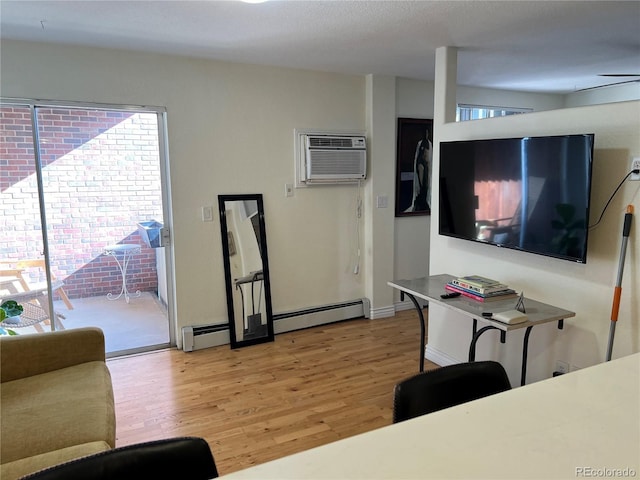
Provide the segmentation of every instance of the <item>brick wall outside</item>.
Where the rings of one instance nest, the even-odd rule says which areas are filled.
[[[145,245],[137,230],[137,222],[152,220],[162,221],[161,188],[156,114],[60,108],[38,108],[38,121],[48,239],[53,274],[64,281],[67,294],[72,298],[87,297],[119,292],[121,284],[120,271],[113,257],[103,255],[104,246],[119,243],[141,244],[141,251],[130,261],[127,279],[128,290],[157,291],[155,250]],[[30,113],[29,108],[4,105],[0,110],[0,261],[43,258],[42,236]],[[43,272],[32,271],[30,281],[44,282]]]

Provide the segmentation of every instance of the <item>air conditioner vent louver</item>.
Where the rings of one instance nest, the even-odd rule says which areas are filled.
[[[316,147],[343,148],[352,148],[353,144],[352,138],[344,137],[309,137],[309,147]]]
[[[340,156],[336,156],[334,152],[320,151],[311,152],[312,161],[309,169],[310,177],[321,175],[333,175],[360,176],[362,173],[362,154],[358,151],[344,151],[340,153]]]
[[[305,135],[304,142],[304,151],[305,175],[304,182],[308,184],[319,183],[332,183],[355,182],[366,178],[366,141],[364,136],[334,135]]]

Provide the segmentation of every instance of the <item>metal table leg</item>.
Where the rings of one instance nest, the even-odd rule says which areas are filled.
[[[522,356],[521,377],[521,386],[525,386],[526,382],[527,363],[528,357],[528,349],[529,337],[533,326],[530,326],[526,329],[523,341],[523,352]],[[563,319],[558,321],[557,329],[563,330],[564,323]]]
[[[425,348],[425,323],[423,314],[422,309],[417,300],[414,296],[410,294],[405,292],[401,292],[401,300],[403,300],[406,294],[412,302],[418,314],[421,330],[420,345],[419,368],[419,372],[424,372]]]
[[[477,330],[477,320],[473,319],[472,335],[472,339],[470,344],[469,353],[469,362],[475,361],[476,349],[476,345],[479,338],[483,333],[489,330],[500,330],[500,342],[504,344],[506,341],[506,332],[496,327],[489,325]]]

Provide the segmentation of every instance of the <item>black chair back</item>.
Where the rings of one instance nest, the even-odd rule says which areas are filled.
[[[74,460],[25,476],[21,480],[132,480],[138,480],[146,478],[176,478],[194,480],[206,480],[219,477],[212,453],[205,439],[194,437],[178,437],[120,447]]]
[[[394,391],[393,422],[395,423],[494,394],[511,389],[508,377],[504,369],[500,363],[493,361],[481,361],[450,365],[421,373],[396,384]]]

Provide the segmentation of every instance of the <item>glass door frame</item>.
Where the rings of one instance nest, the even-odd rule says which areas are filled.
[[[40,154],[37,108],[63,108],[93,110],[110,110],[135,113],[156,113],[158,129],[158,149],[160,168],[161,191],[163,216],[162,243],[165,248],[165,266],[167,290],[167,310],[169,333],[169,342],[171,346],[176,346],[175,309],[174,252],[171,232],[173,223],[172,218],[170,183],[169,154],[167,127],[167,114],[166,107],[108,104],[85,102],[46,100],[0,97],[0,106],[17,106],[30,109],[35,168],[37,177],[38,195],[47,288],[51,291],[52,279],[50,260],[42,169],[42,164]],[[48,307],[50,312],[54,312],[53,295],[48,295]],[[55,322],[51,321],[52,330],[56,329]]]

